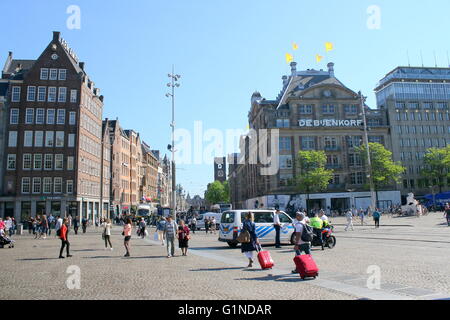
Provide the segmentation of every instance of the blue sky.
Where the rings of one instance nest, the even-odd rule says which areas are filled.
[[[290,69],[283,56],[288,52],[294,53],[299,69],[325,69],[328,61],[335,61],[335,74],[342,82],[355,91],[362,90],[370,106],[375,107],[373,88],[384,75],[398,65],[408,65],[407,51],[412,65],[421,65],[420,54],[422,50],[425,65],[434,66],[434,52],[436,53],[438,66],[448,66],[447,55],[450,45],[446,40],[450,27],[450,2],[446,0],[434,0],[427,3],[416,1],[392,0],[252,1],[185,0],[161,1],[137,0],[80,1],[74,0],[2,1],[1,8],[3,13],[1,21],[0,59],[2,64],[10,50],[17,59],[36,59],[50,41],[54,30],[59,30],[82,61],[86,61],[86,69],[105,97],[105,117],[114,118],[118,117],[123,127],[136,129],[152,148],[165,151],[170,138],[171,101],[165,97],[167,77],[173,63],[177,73],[182,74],[181,85],[177,92],[176,119],[177,127],[193,130],[195,120],[202,120],[204,129],[216,128],[220,130],[246,128],[251,93],[257,90],[268,99],[274,99],[281,88],[281,76],[289,73]],[[193,165],[181,165],[178,172],[178,180],[190,194],[202,194],[207,184],[213,180],[213,164]],[[68,5],[78,5],[81,10],[81,29],[69,30],[65,24],[69,16],[66,12]],[[381,11],[381,30],[372,30],[367,27],[367,7],[377,4]],[[334,43],[334,50],[326,55],[323,44],[328,41]],[[315,60],[316,53],[325,57],[319,65]],[[300,49],[294,52],[291,47],[292,42],[299,43]]]

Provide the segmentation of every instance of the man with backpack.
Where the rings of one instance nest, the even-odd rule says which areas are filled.
[[[375,228],[379,228],[379,226],[381,215],[380,211],[377,207],[373,213],[373,217],[375,224]]]
[[[295,245],[294,249],[297,256],[302,254],[303,251],[306,254],[311,254],[311,242],[313,238],[313,228],[305,223],[305,213],[298,212],[294,221],[295,237]],[[300,273],[296,269],[291,272],[294,273]]]

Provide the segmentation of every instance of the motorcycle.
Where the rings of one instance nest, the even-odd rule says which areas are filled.
[[[332,249],[335,247],[336,243],[336,239],[334,235],[332,234],[335,227],[331,226],[320,230],[320,234],[319,232],[314,232],[314,235],[313,240],[311,244],[312,247],[317,246],[323,247],[322,248],[323,251],[325,247],[329,247],[327,248]]]

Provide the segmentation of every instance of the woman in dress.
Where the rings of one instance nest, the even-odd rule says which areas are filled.
[[[254,261],[253,260],[253,252],[256,251],[259,245],[259,241],[256,234],[256,227],[254,221],[254,217],[252,212],[247,212],[245,215],[245,219],[243,223],[243,227],[241,232],[246,231],[250,234],[250,242],[241,244],[241,250],[245,255],[248,258],[249,262],[248,268],[252,267]]]
[[[177,235],[179,242],[179,248],[181,249],[182,253],[183,256],[187,256],[188,244],[190,237],[190,229],[185,224],[184,220],[181,220],[178,229]]]

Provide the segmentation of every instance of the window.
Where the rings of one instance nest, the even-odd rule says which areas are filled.
[[[42,170],[42,154],[34,154],[34,164],[33,169],[36,170]]]
[[[437,105],[437,109],[448,109],[448,103],[446,102],[438,102]]]
[[[66,80],[67,72],[67,70],[65,69],[59,69],[59,80],[63,81]]]
[[[395,108],[400,109],[405,109],[406,107],[406,106],[405,102],[396,102],[395,104]]]
[[[67,170],[73,170],[74,168],[74,157],[72,156],[68,156],[67,159]]]
[[[289,119],[277,119],[276,122],[276,127],[279,128],[288,128],[289,126]],[[90,131],[92,131],[91,129]]]
[[[58,109],[57,112],[57,124],[65,124],[65,109]]]
[[[349,148],[356,148],[360,146],[362,142],[362,136],[351,136],[347,137],[347,143]]]
[[[26,178],[22,178],[22,192],[23,194],[28,193],[30,193],[30,187],[31,187],[30,185],[31,181],[29,177],[24,177]]]
[[[50,73],[49,80],[57,80],[58,74],[58,69],[50,69]]]
[[[76,103],[77,101],[77,90],[71,90],[70,95],[70,102],[72,103]]]
[[[325,114],[334,114],[335,112],[335,106],[333,105],[323,105],[322,108],[322,113]]]
[[[344,105],[344,112],[347,114],[356,114],[357,112],[357,110],[358,106],[356,105]]]
[[[28,108],[26,109],[25,124],[33,124],[34,116],[34,109],[32,108]]]
[[[65,103],[66,102],[67,92],[67,88],[65,87],[59,87],[58,99],[58,103],[59,102]]]
[[[68,147],[75,147],[75,134],[69,134],[68,137]]]
[[[33,191],[31,191],[35,194],[40,194],[41,192],[41,178],[36,177],[34,178],[33,179]]]
[[[54,124],[55,122],[55,109],[48,109],[47,112],[47,124]]]
[[[12,88],[12,100],[10,101],[15,102],[20,102],[20,98],[21,88],[22,87],[14,86]]]
[[[46,98],[46,87],[44,87],[40,86],[39,88],[38,86],[38,102],[45,102]]]
[[[362,172],[358,172],[356,173],[351,173],[350,176],[351,184],[358,185],[360,185],[364,183],[364,174]]]
[[[74,189],[73,188],[73,180],[67,180],[66,183],[66,193],[69,194],[73,194]]]
[[[54,178],[54,192],[55,194],[62,193],[62,178],[58,177],[56,178]]]
[[[422,113],[420,112],[418,112],[416,117],[418,121],[421,121],[422,119]]]
[[[46,135],[45,146],[48,147],[53,147],[54,145],[54,132],[52,131],[46,131]]]
[[[282,151],[290,151],[291,149],[291,138],[289,137],[280,137],[279,140],[279,150]]]
[[[48,90],[48,102],[56,102],[57,92],[57,88],[55,87],[49,87]]]
[[[302,137],[301,140],[301,146],[302,150],[314,150],[315,148],[315,141],[314,137]]]
[[[27,101],[35,101],[36,97],[36,87],[34,86],[28,86],[27,93]]]
[[[349,154],[349,166],[362,166],[362,162],[361,158],[359,154]]]
[[[34,141],[34,146],[37,147],[42,147],[43,145],[43,131],[35,131],[34,136],[35,140]]]
[[[280,155],[279,157],[280,165],[280,169],[291,169],[292,167],[292,155]]]
[[[56,154],[55,157],[55,170],[63,170],[63,154]]]
[[[43,178],[43,193],[46,194],[50,194],[52,189],[52,179],[48,177],[44,177],[46,178]]]
[[[23,154],[23,169],[26,170],[31,170],[32,164],[32,155],[30,154]]]
[[[69,112],[69,125],[75,125],[76,123],[76,112]]]
[[[55,146],[58,147],[64,147],[64,131],[57,131],[56,133],[56,137],[55,142],[56,140]]]
[[[338,146],[337,145],[337,141],[335,137],[325,137],[324,140],[325,146],[325,150],[337,150]]]
[[[53,155],[51,154],[45,154],[44,163],[44,169],[47,170],[52,170],[53,168]]]
[[[18,124],[19,122],[19,109],[15,108],[12,108],[10,114],[10,124]]]
[[[9,134],[8,143],[8,147],[17,147],[17,131],[10,131]]]
[[[49,69],[47,68],[41,68],[40,73],[40,80],[48,80],[49,73]]]
[[[32,147],[33,145],[33,131],[24,131],[24,147]]]
[[[37,108],[39,109],[36,109],[36,124],[44,124],[45,114],[45,110],[41,108]]]
[[[16,170],[16,154],[8,154],[7,159],[7,170]]]
[[[300,105],[298,110],[299,114],[312,114],[313,106],[314,105]]]

